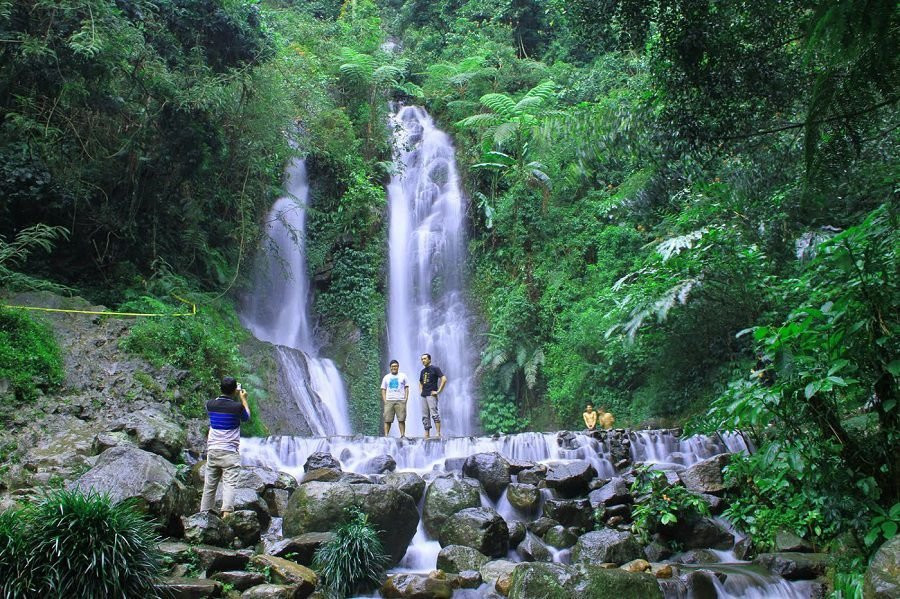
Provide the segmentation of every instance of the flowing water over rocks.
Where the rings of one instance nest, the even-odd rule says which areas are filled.
[[[400,166],[400,172],[392,176],[388,189],[389,211],[389,260],[388,359],[397,359],[412,383],[406,431],[412,435],[421,435],[423,430],[416,382],[421,365],[419,359],[422,353],[431,353],[435,365],[441,368],[450,381],[440,399],[442,406],[452,406],[453,410],[443,413],[443,435],[454,436],[471,434],[474,430],[473,376],[475,352],[469,338],[469,317],[464,304],[463,277],[465,258],[464,222],[465,206],[452,143],[449,135],[436,128],[430,116],[420,107],[408,106],[400,109],[393,118],[395,126],[395,160]]]
[[[397,487],[411,495],[419,509],[418,525],[402,559],[394,561],[393,580],[381,593],[399,597],[419,585],[443,588],[443,580],[427,578],[438,567],[477,586],[473,589],[456,588],[452,597],[497,597],[498,588],[510,597],[536,597],[535,580],[546,580],[547,572],[515,569],[522,562],[546,566],[565,596],[591,596],[589,590],[622,584],[637,590],[648,579],[657,581],[665,598],[720,597],[810,597],[819,586],[810,581],[789,581],[738,559],[731,549],[736,538],[723,519],[706,519],[704,534],[713,529],[712,539],[727,539],[727,549],[697,554],[703,561],[690,563],[697,550],[664,558],[644,550],[630,534],[632,466],[642,462],[663,471],[680,485],[692,480],[713,490],[720,482],[708,473],[724,462],[728,452],[748,450],[743,438],[737,435],[681,437],[678,430],[634,431],[619,430],[594,433],[527,433],[506,436],[409,439],[358,436],[321,438],[277,437],[243,440],[242,453],[245,464],[261,465],[292,474],[300,481],[329,477],[334,483],[316,483],[333,496],[362,483],[379,483]],[[619,576],[596,572],[598,562],[614,562]],[[597,507],[605,514],[597,532],[592,532]],[[310,512],[310,499],[298,502]],[[660,578],[641,574],[643,567]],[[674,571],[666,577],[666,567]]]
[[[296,418],[303,419],[313,435],[342,435],[350,433],[346,394],[339,372],[331,360],[319,358],[309,312],[310,293],[305,254],[305,223],[309,192],[305,163],[295,158],[286,170],[286,195],[276,201],[269,214],[266,226],[266,238],[258,260],[254,290],[245,303],[242,321],[257,339],[277,345],[275,354],[278,365],[279,386],[296,404]]]

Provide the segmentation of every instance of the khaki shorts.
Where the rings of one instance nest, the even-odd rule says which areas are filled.
[[[389,423],[393,422],[395,414],[399,422],[405,422],[406,418],[406,401],[400,400],[396,401],[384,401],[384,422]]]

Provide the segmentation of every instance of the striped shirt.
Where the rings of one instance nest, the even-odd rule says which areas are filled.
[[[240,430],[240,422],[249,420],[249,414],[244,408],[241,402],[226,396],[220,396],[215,399],[208,401],[206,405],[210,422],[210,429],[208,434],[207,451],[218,450],[238,452],[239,448]]]

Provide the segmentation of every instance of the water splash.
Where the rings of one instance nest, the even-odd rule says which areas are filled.
[[[345,389],[338,370],[332,361],[319,358],[308,308],[310,297],[305,251],[305,227],[309,188],[304,161],[294,158],[286,170],[286,195],[275,202],[267,218],[264,246],[258,257],[254,289],[246,301],[240,319],[256,338],[277,345],[278,374],[298,408],[298,418],[303,418],[314,435],[350,434],[350,430]]]
[[[441,397],[442,431],[445,436],[471,434],[474,430],[473,386],[474,356],[468,333],[468,315],[463,298],[463,273],[465,261],[464,218],[465,206],[452,143],[448,135],[436,128],[428,114],[420,107],[407,106],[400,109],[392,119],[395,126],[395,161],[402,167],[388,185],[390,270],[388,276],[389,288],[388,337],[389,359],[397,359],[412,383],[407,422],[408,435],[421,435],[423,430],[417,382],[421,364],[419,359],[422,353],[429,353],[448,378],[448,384]]]

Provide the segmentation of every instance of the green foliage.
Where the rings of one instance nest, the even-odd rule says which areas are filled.
[[[520,415],[516,403],[501,395],[490,395],[481,401],[479,416],[482,430],[488,434],[510,434],[527,430],[530,424],[529,418]]]
[[[312,568],[320,575],[320,585],[329,597],[341,598],[368,591],[380,585],[384,577],[389,558],[385,552],[377,532],[369,522],[367,515],[355,508],[346,512],[347,520],[334,529],[334,536],[315,551]]]
[[[645,544],[649,542],[651,534],[664,527],[689,519],[702,516],[709,516],[709,506],[703,499],[680,485],[670,485],[664,472],[652,469],[648,466],[641,466],[635,469],[635,479],[631,487],[631,493],[638,499],[632,511],[632,530]]]
[[[886,542],[896,535],[900,526],[900,503],[895,503],[888,511],[876,506],[877,515],[872,518],[869,531],[864,540],[866,545],[870,546],[882,539]]]
[[[48,252],[52,251],[54,240],[68,238],[68,230],[63,227],[48,226],[43,224],[37,224],[20,230],[12,242],[7,242],[0,234],[0,286],[20,290],[41,290],[62,291],[65,287],[15,271],[10,267],[16,267],[24,263],[32,251],[36,247]]]
[[[77,491],[58,490],[50,493],[36,504],[0,514],[0,567],[6,575],[2,576],[4,596],[91,597],[159,597],[154,585],[161,572],[161,556],[157,547],[159,541],[152,524],[129,503],[113,503],[108,496]]]
[[[0,378],[9,382],[11,392],[18,402],[33,400],[39,391],[47,391],[60,385],[64,379],[63,362],[60,349],[50,327],[43,322],[36,320],[23,311],[14,309],[0,308]]]
[[[228,375],[239,377],[243,364],[237,347],[247,332],[240,327],[236,316],[231,309],[202,304],[202,298],[196,298],[200,303],[196,316],[145,318],[137,321],[122,345],[124,349],[141,356],[157,367],[168,365],[187,371],[187,377],[179,383],[187,392],[177,402],[187,416],[200,417],[205,414],[204,407],[206,401],[217,394],[221,377]],[[183,310],[183,305],[176,307],[154,297],[145,296],[122,305],[120,309],[124,311],[155,313],[172,313]]]

